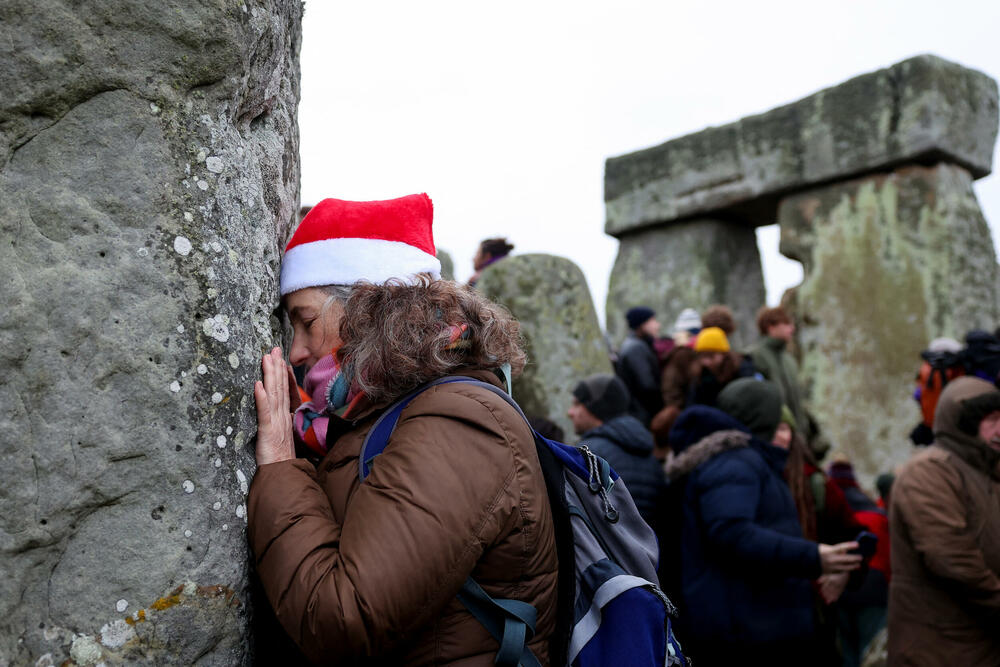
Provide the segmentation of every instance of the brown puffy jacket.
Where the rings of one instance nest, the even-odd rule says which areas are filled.
[[[395,432],[364,483],[358,480],[358,457],[364,437],[378,415],[378,409],[356,421],[356,427],[338,439],[317,468],[302,458],[260,466],[250,490],[248,512],[250,542],[265,591],[283,627],[311,660],[324,664],[460,665],[469,667],[493,665],[498,644],[455,597],[469,574],[492,596],[530,602],[539,612],[537,632],[529,646],[543,664],[548,664],[548,642],[555,626],[557,563],[552,517],[531,431],[517,412],[491,391],[459,382],[434,387],[417,397],[402,413]],[[493,372],[473,371],[462,374],[499,385]]]
[[[968,667],[1000,665],[1000,480],[997,465],[999,455],[980,440],[957,429],[962,402],[995,389],[988,383],[974,378],[960,378],[951,382],[941,396],[935,419],[935,443],[912,458],[901,471],[892,489],[890,526],[892,579],[890,585],[888,636],[889,664]]]

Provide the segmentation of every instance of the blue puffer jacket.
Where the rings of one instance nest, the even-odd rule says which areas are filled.
[[[582,435],[581,444],[585,444],[596,454],[605,459],[624,481],[642,517],[651,525],[654,521],[657,508],[665,487],[665,476],[660,462],[652,456],[654,441],[652,434],[639,420],[630,415],[623,415],[609,420],[598,427]]]
[[[672,484],[682,484],[681,499],[681,621],[688,636],[699,640],[752,644],[810,638],[814,632],[811,581],[822,573],[817,544],[803,538],[793,499],[782,474],[788,452],[752,438],[744,425],[715,408],[695,405],[681,413],[669,437],[676,456],[666,470]]]

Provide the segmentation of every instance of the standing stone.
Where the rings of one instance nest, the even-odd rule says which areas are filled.
[[[441,277],[445,280],[454,280],[454,262],[450,254],[445,250],[438,248],[437,251],[437,257],[441,263]]]
[[[756,338],[755,312],[765,301],[765,291],[755,233],[750,225],[710,219],[699,219],[640,231],[623,236],[611,275],[606,307],[607,330],[612,341],[618,346],[628,332],[624,314],[632,306],[645,305],[654,309],[661,324],[663,335],[667,335],[680,312],[689,307],[701,312],[710,305],[718,303],[729,305],[733,310],[739,327],[731,342],[737,348],[747,345]]]
[[[296,0],[253,2],[189,2],[9,0],[0,11],[0,283],[0,554],[0,664],[74,664],[243,665],[251,661],[245,495],[254,471],[252,444],[255,428],[252,392],[261,353],[275,343],[278,251],[297,215],[299,178],[297,110],[301,4]]]
[[[521,325],[529,360],[523,373],[513,384],[513,395],[526,413],[549,418],[563,428],[568,440],[573,440],[573,427],[566,414],[572,400],[572,390],[579,381],[591,374],[613,372],[586,280],[580,268],[568,259],[544,254],[530,254],[507,258],[495,263],[483,271],[477,287],[484,295],[508,308]]]
[[[782,253],[804,264],[804,282],[795,292],[804,381],[810,391],[812,409],[836,449],[848,455],[859,470],[868,478],[905,460],[912,451],[907,436],[920,417],[916,403],[910,398],[920,353],[934,337],[947,336],[961,339],[970,328],[994,328],[999,320],[996,289],[998,269],[989,230],[978,205],[968,170],[944,163],[934,167],[904,167],[886,175],[872,176],[816,189],[784,199],[779,210]]]

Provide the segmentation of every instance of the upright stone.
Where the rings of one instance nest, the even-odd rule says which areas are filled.
[[[573,428],[565,414],[572,401],[572,390],[577,382],[593,373],[613,372],[586,280],[580,268],[568,259],[544,254],[531,254],[511,257],[495,263],[483,271],[477,287],[484,295],[508,308],[520,322],[527,347],[528,363],[522,375],[514,381],[513,395],[526,413],[549,418],[564,429],[568,439],[573,439]]]
[[[633,306],[644,305],[655,309],[665,335],[683,308],[693,307],[700,312],[710,305],[718,303],[728,304],[733,310],[739,326],[732,342],[736,347],[745,346],[756,338],[755,311],[766,299],[754,229],[748,225],[712,219],[699,219],[691,221],[671,224],[623,235],[611,275],[606,310],[608,335],[615,344],[620,344],[627,332],[624,313]]]
[[[449,252],[438,247],[437,252],[437,257],[441,263],[441,277],[445,280],[454,280],[454,262]]]
[[[1000,319],[997,303],[998,268],[990,234],[972,188],[973,178],[965,168],[943,163],[935,167],[904,167],[892,172],[819,188],[786,198],[779,208],[782,253],[803,263],[805,276],[795,295],[804,380],[810,390],[812,407],[835,448],[847,454],[866,477],[890,469],[908,457],[912,450],[906,435],[920,418],[916,403],[910,399],[919,353],[931,339],[945,335],[961,339],[970,328],[994,328]]]
[[[244,665],[252,659],[244,496],[255,469],[251,445],[255,430],[252,392],[260,354],[274,343],[278,252],[296,217],[299,179],[297,109],[301,3],[296,0],[239,3],[193,2],[10,0],[0,11],[0,283],[0,560],[0,664],[73,664]]]

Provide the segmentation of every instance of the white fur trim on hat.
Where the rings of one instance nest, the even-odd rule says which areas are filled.
[[[440,279],[441,264],[437,258],[407,243],[377,239],[353,238],[335,238],[315,241],[295,246],[286,252],[281,265],[280,287],[282,296],[304,288],[329,285],[349,285],[361,280],[376,284],[382,284],[393,278],[401,280],[408,284],[416,284],[418,273],[429,273],[433,279]]]

